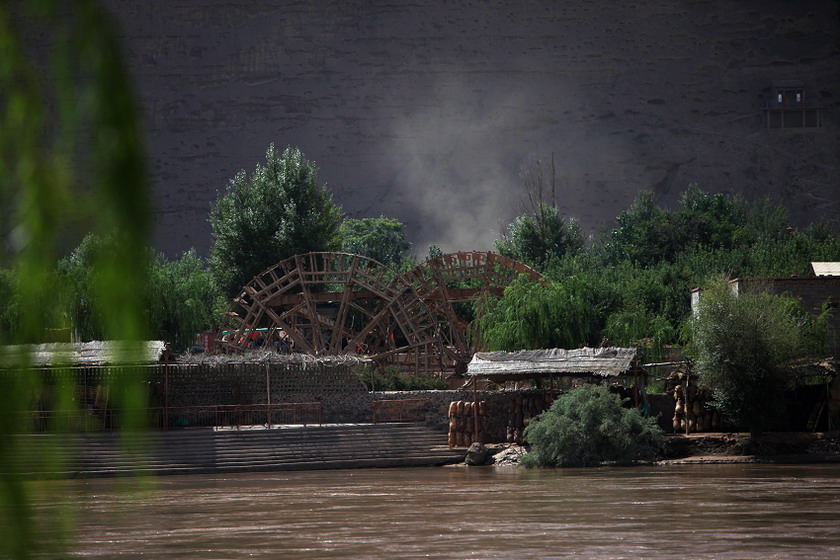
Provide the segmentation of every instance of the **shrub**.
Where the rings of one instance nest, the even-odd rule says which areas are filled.
[[[369,390],[384,391],[440,390],[449,388],[448,382],[440,378],[428,375],[416,376],[405,376],[400,374],[400,369],[395,366],[388,366],[377,368],[364,365],[357,369],[358,374]]]
[[[691,325],[692,341],[689,351],[694,357],[700,383],[714,389],[714,403],[731,423],[748,427],[753,435],[778,425],[784,414],[781,394],[790,377],[785,366],[792,360],[818,357],[824,353],[823,345],[826,335],[826,315],[815,317],[805,311],[800,300],[786,295],[778,295],[762,291],[767,288],[757,284],[752,289],[734,293],[726,281],[720,278],[705,290],[700,299],[698,312]]]
[[[570,467],[595,466],[607,461],[625,464],[652,459],[664,449],[665,442],[664,435],[653,418],[646,418],[636,409],[623,408],[621,397],[610,392],[607,388],[595,385],[586,385],[569,391],[554,402],[549,410],[534,418],[524,431],[525,438],[532,446],[532,451],[523,458],[523,465],[530,467]]]

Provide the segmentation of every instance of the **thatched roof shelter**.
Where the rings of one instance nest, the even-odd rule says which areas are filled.
[[[497,383],[514,380],[520,380],[561,375],[570,376],[585,376],[614,377],[630,373],[636,358],[637,352],[635,348],[618,348],[614,347],[588,348],[528,350],[510,352],[484,352],[476,353],[468,365],[467,376],[488,378]]]
[[[0,368],[14,368],[23,363],[30,367],[81,366],[96,366],[122,364],[152,364],[160,362],[165,349],[165,343],[161,341],[92,341],[75,343],[50,343],[16,346],[0,346]]]
[[[177,357],[177,363],[183,364],[219,366],[233,364],[269,364],[294,365],[301,369],[307,369],[311,367],[325,366],[332,367],[340,366],[355,367],[362,365],[371,365],[375,362],[367,356],[354,354],[314,355],[302,353],[281,354],[271,350],[255,349],[230,354],[212,353],[187,354]]]

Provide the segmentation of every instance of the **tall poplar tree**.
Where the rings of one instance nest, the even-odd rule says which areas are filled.
[[[280,261],[297,254],[315,251],[331,251],[340,248],[339,229],[343,219],[343,211],[335,203],[325,185],[318,185],[318,171],[314,163],[306,159],[300,149],[289,146],[279,155],[273,143],[267,148],[265,165],[257,164],[255,171],[249,177],[243,169],[231,179],[226,190],[211,207],[210,220],[214,239],[209,258],[210,269],[218,285],[225,295],[232,296],[254,276]]]

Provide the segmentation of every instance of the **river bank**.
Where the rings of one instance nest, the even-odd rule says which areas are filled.
[[[747,433],[668,434],[667,438],[668,446],[663,457],[653,462],[657,465],[702,464],[737,464],[756,463],[779,464],[840,463],[840,431],[827,432],[778,432],[761,434],[753,438]],[[487,444],[488,464],[499,466],[517,466],[520,458],[529,451],[529,446],[513,444]]]
[[[733,463],[783,463],[788,464],[840,462],[840,432],[776,432],[760,434],[754,437],[747,433],[730,433],[678,434],[668,435],[669,451],[657,464],[710,464]]]

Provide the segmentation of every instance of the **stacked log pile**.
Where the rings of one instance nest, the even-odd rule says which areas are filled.
[[[721,413],[711,405],[711,392],[706,389],[700,389],[696,386],[690,386],[686,389],[683,385],[676,385],[674,389],[675,408],[673,420],[673,426],[674,432],[686,432],[686,428],[688,433],[718,431],[721,427]]]
[[[524,429],[528,421],[550,407],[554,399],[553,396],[547,393],[541,393],[537,394],[521,394],[508,404],[507,416],[508,418],[506,432],[506,438],[508,442],[518,444],[522,443]]]
[[[480,442],[484,441],[483,424],[483,419],[487,414],[487,406],[486,401],[454,401],[450,403],[448,414],[449,424],[448,443],[450,447],[467,447],[473,442]],[[476,411],[478,419],[478,424],[476,428]]]

